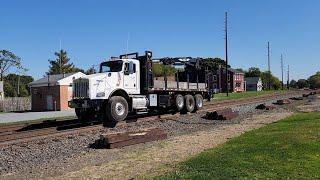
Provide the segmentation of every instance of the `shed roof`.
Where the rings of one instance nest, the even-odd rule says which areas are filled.
[[[82,76],[86,75],[81,72],[76,72],[74,73],[58,74],[52,75],[48,75],[44,77],[30,83],[29,82],[29,86],[46,86],[51,85],[49,86],[55,85],[59,85],[59,81],[70,77],[71,76],[77,76],[74,78],[79,78],[79,75]]]
[[[246,77],[245,80],[247,84],[256,84],[262,79],[259,77]]]

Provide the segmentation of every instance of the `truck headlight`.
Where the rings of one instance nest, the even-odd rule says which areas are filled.
[[[105,97],[105,92],[100,92],[96,94],[96,97]]]

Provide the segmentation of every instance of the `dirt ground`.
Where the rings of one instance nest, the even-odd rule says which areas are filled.
[[[3,167],[0,179],[120,179],[147,178],[161,174],[169,171],[174,170],[176,164],[190,157],[208,149],[216,147],[224,143],[230,139],[240,135],[246,132],[285,118],[297,111],[319,111],[320,104],[319,97],[305,99],[302,101],[293,101],[294,103],[283,106],[274,105],[278,108],[271,111],[259,110],[254,110],[255,105],[239,107],[240,116],[234,120],[222,121],[216,121],[202,119],[203,114],[182,115],[178,117],[174,117],[157,121],[143,121],[118,127],[115,131],[130,130],[142,128],[159,127],[165,129],[169,136],[167,140],[134,145],[117,149],[94,149],[87,145],[93,142],[99,135],[106,132],[94,132],[76,135],[59,139],[55,138],[51,141],[47,139],[45,141],[29,143],[22,147],[16,146],[0,151],[0,155],[2,154]]]
[[[203,131],[193,133],[174,137],[164,141],[158,142],[151,147],[147,147],[141,150],[137,151],[128,152],[122,159],[95,166],[90,166],[77,171],[68,173],[60,177],[60,179],[98,179],[102,178],[111,179],[127,179],[157,175],[171,169],[173,164],[182,161],[191,156],[199,153],[207,149],[215,147],[227,141],[232,138],[240,135],[246,132],[290,116],[293,112],[285,111],[281,112],[269,112],[257,115],[246,119],[238,124],[232,124],[224,125],[213,130]]]

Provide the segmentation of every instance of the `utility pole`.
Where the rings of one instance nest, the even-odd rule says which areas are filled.
[[[60,52],[59,53],[59,69],[61,75],[62,73],[61,61],[62,55],[62,47],[61,43],[62,45],[61,40],[60,38],[59,46],[60,44],[59,48]]]
[[[281,53],[281,68],[282,82],[282,90],[284,90],[284,81],[283,68],[283,57]]]
[[[287,89],[289,90],[290,89],[289,85],[290,81],[290,73],[289,66],[288,64],[287,77]]]
[[[226,11],[225,13],[225,54],[226,58],[225,56],[226,60],[226,91],[228,97],[229,94],[229,86],[228,71],[228,15]]]
[[[268,89],[271,90],[271,77],[270,62],[270,44],[268,40],[267,50],[268,48]]]
[[[17,94],[19,98],[20,96],[20,72],[18,75],[18,81],[17,85],[18,83],[17,88]]]

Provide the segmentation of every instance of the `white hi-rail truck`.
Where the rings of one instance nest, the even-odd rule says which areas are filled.
[[[144,55],[140,56],[136,53],[121,55],[117,58],[113,58],[109,61],[101,62],[99,73],[86,76],[73,81],[73,98],[69,103],[69,107],[75,108],[76,114],[80,120],[85,120],[99,117],[105,124],[114,123],[125,120],[128,114],[141,113],[146,113],[158,111],[162,112],[171,110],[183,112],[195,112],[203,107],[203,99],[209,97],[209,95],[207,83],[197,83],[185,82],[179,82],[178,78],[174,81],[167,81],[166,75],[163,80],[155,80],[153,74],[152,52],[146,51]],[[199,68],[195,68],[193,75],[197,74]]]

